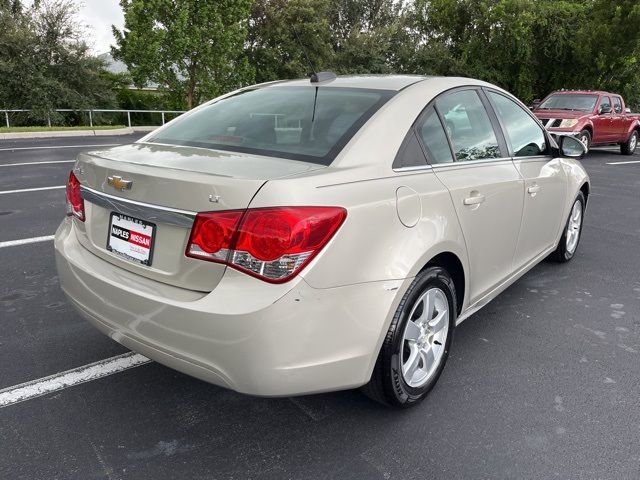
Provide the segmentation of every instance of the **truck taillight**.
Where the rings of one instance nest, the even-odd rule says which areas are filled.
[[[186,256],[225,264],[268,282],[281,283],[289,280],[299,273],[322,249],[332,237],[346,218],[346,209],[338,207],[271,207],[253,209],[203,213],[197,215],[186,250]]]
[[[80,187],[80,183],[74,173],[70,171],[70,173],[66,189],[67,215],[70,216],[74,216],[81,221],[85,222],[85,216],[84,201],[81,195]]]

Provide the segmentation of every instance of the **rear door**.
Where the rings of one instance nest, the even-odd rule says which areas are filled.
[[[469,286],[471,304],[475,303],[512,273],[514,256],[520,227],[523,204],[523,181],[508,155],[505,143],[496,121],[485,108],[485,101],[475,88],[457,90],[443,95],[436,100],[434,114],[427,114],[418,126],[418,132],[435,173],[449,191],[464,234],[469,258],[470,272]],[[435,139],[441,137],[441,129],[445,129],[449,144],[449,151],[443,150],[441,142],[436,143]]]
[[[487,90],[486,93],[501,123],[514,164],[524,180],[524,205],[522,223],[514,260],[514,267],[519,268],[532,260],[554,244],[559,231],[566,192],[566,179],[560,162],[554,160],[544,132],[528,111],[506,96],[499,92]]]
[[[618,142],[623,142],[627,140],[628,135],[631,124],[633,120],[628,116],[624,110],[624,105],[621,97],[617,96],[612,97],[615,119],[615,140]]]

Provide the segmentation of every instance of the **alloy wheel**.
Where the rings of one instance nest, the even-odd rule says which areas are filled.
[[[575,252],[578,242],[580,234],[583,215],[583,208],[581,200],[576,200],[571,211],[567,227],[566,236],[566,249],[568,253],[572,254]]]
[[[406,324],[401,347],[402,364],[402,374],[405,381],[411,388],[419,388],[426,384],[437,370],[445,353],[445,347],[449,326],[449,304],[445,293],[438,288],[430,288],[417,300],[412,309]]]

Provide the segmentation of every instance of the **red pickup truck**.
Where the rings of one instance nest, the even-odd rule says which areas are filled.
[[[554,92],[540,102],[534,101],[533,112],[552,134],[570,134],[580,139],[588,149],[592,146],[616,144],[620,145],[621,153],[627,155],[632,155],[637,148],[640,135],[640,115],[632,114],[625,106],[624,100],[620,95],[601,91],[581,91],[563,90]]]

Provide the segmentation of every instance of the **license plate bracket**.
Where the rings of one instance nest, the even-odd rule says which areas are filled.
[[[156,225],[149,222],[116,212],[111,212],[107,240],[107,250],[116,255],[129,261],[146,266],[151,266],[153,258],[154,244],[156,229]]]

